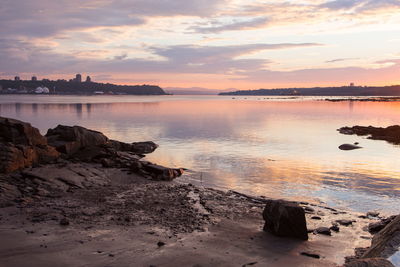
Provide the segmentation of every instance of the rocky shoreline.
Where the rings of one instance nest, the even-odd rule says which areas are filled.
[[[378,140],[384,140],[392,144],[399,145],[400,143],[400,125],[395,125],[389,126],[385,128],[381,127],[365,126],[360,126],[356,125],[358,126],[348,127],[343,127],[337,130],[342,134],[349,135],[365,136],[369,139]]]
[[[366,98],[340,98],[334,99],[328,98],[324,99],[324,101],[333,102],[396,102],[400,101],[400,97],[370,97]]]
[[[101,133],[80,127],[59,126],[48,131],[45,137],[27,123],[0,117],[0,224],[0,250],[1,266],[136,266],[340,266],[348,255],[346,266],[392,266],[387,260],[375,258],[388,257],[398,248],[399,217],[381,218],[378,213],[359,214],[312,203],[289,203],[266,198],[250,196],[233,191],[225,191],[174,182],[174,178],[182,175],[184,169],[168,168],[144,160],[145,154],[153,152],[158,146],[152,142],[124,143],[109,139]],[[304,231],[300,239],[281,237],[291,233],[283,225],[285,218],[292,222],[296,231]],[[284,205],[288,205],[298,214],[299,222],[285,215],[293,213]],[[367,250],[357,249],[354,256],[354,248],[370,246],[372,238],[372,246]]]

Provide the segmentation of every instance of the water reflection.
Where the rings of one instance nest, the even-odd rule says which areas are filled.
[[[397,206],[393,204],[400,200],[400,148],[381,141],[368,140],[362,137],[341,135],[335,130],[341,126],[364,125],[387,126],[400,122],[400,103],[303,101],[227,100],[222,98],[190,99],[141,98],[142,102],[138,101],[123,103],[95,103],[91,102],[71,103],[8,103],[0,104],[0,115],[19,119],[30,122],[44,133],[50,128],[59,124],[80,125],[103,132],[111,138],[128,142],[144,140],[153,140],[160,144],[160,148],[154,153],[149,155],[150,159],[169,166],[183,166],[194,171],[182,178],[206,185],[229,189],[233,189],[253,194],[296,199],[321,200],[333,205],[350,207],[356,210],[367,210],[380,207],[388,212],[396,212]],[[356,151],[341,151],[336,147],[343,143],[359,142],[364,148]]]

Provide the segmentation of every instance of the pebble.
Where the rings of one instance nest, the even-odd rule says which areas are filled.
[[[331,230],[327,227],[317,227],[319,228],[315,229],[315,233],[319,234],[328,235],[330,236],[331,234]]]
[[[335,221],[341,225],[346,226],[352,225],[353,221],[344,219],[340,220],[337,220]]]
[[[339,226],[338,225],[334,225],[329,228],[329,229],[335,232],[339,232],[340,230]]]
[[[368,213],[367,211],[367,216],[374,217],[378,217],[380,213],[375,211],[369,211]]]
[[[68,220],[69,219],[64,218],[60,220],[59,224],[63,226],[66,226],[70,224]]]
[[[305,252],[301,252],[300,255],[301,255],[314,258],[319,259],[320,257],[320,255],[313,253]]]

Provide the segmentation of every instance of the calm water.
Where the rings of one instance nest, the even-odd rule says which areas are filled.
[[[362,137],[341,135],[335,130],[343,126],[363,125],[386,126],[400,123],[400,103],[352,102],[325,102],[310,98],[275,98],[251,97],[185,96],[154,96],[150,97],[120,96],[95,96],[89,97],[67,96],[0,96],[0,115],[28,121],[45,133],[47,129],[58,124],[80,125],[103,132],[111,138],[128,142],[135,141],[152,140],[160,145],[159,149],[147,157],[155,162],[173,167],[184,167],[191,170],[179,180],[225,189],[232,189],[250,194],[324,202],[332,206],[348,208],[359,211],[383,210],[387,213],[398,213],[400,201],[400,147],[381,141],[368,140]],[[351,151],[342,151],[337,148],[340,144],[359,142],[363,149]]]

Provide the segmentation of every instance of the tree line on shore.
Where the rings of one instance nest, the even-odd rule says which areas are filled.
[[[26,80],[0,80],[0,93],[34,93],[34,90],[39,87],[48,87],[51,94],[84,94],[84,95],[97,93],[112,94],[122,94],[145,95],[165,95],[166,93],[163,89],[155,85],[117,85],[108,83],[86,82],[74,82],[63,80],[51,81],[53,80],[42,80],[38,81]]]
[[[239,91],[227,92],[220,93],[219,95],[246,95],[265,96],[267,95],[272,96],[276,95],[291,96],[297,96],[295,95],[304,96],[400,96],[400,85],[394,85],[392,86],[353,86],[331,87],[324,87],[302,88],[293,88],[271,89],[244,90]]]

